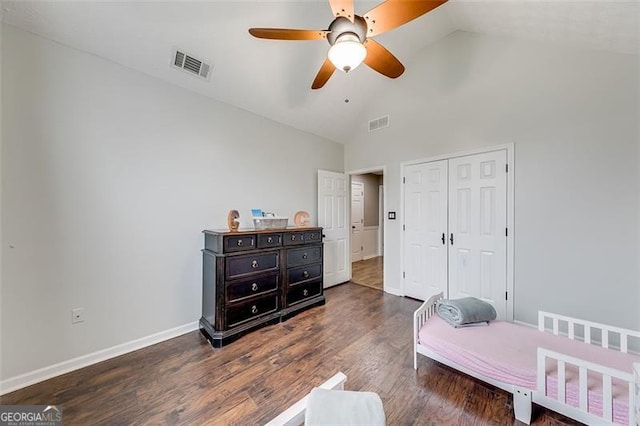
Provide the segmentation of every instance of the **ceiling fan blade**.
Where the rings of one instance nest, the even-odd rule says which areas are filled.
[[[367,55],[364,60],[364,63],[376,71],[390,78],[397,78],[403,73],[405,69],[401,62],[383,46],[373,39],[368,38],[365,42],[364,45],[367,50]]]
[[[354,11],[353,0],[329,0],[330,5],[334,18],[341,16],[347,18],[352,22],[354,22]]]
[[[322,65],[314,80],[312,84],[312,89],[317,89],[322,88],[334,72],[336,68],[327,57]]]
[[[448,0],[387,0],[369,11],[363,16],[368,25],[367,37],[375,36],[400,26],[434,9]]]
[[[325,30],[314,30],[292,29],[268,28],[250,28],[249,33],[254,37],[266,39],[289,40],[320,40],[325,39],[329,31]]]

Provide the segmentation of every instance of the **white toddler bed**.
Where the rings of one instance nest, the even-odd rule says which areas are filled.
[[[414,314],[414,366],[416,370],[418,353],[512,393],[515,418],[529,425],[533,402],[584,423],[593,424],[611,423],[636,425],[637,402],[640,384],[634,384],[634,363],[640,362],[640,358],[628,353],[629,340],[634,339],[640,340],[640,332],[613,327],[539,311],[539,329],[502,321],[492,321],[489,326],[453,328],[436,315],[436,304],[443,294],[438,294],[425,301]],[[615,335],[619,340],[620,350],[613,349],[610,344]]]

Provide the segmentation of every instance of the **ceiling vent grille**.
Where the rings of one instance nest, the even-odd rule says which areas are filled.
[[[389,116],[388,114],[386,115],[369,121],[369,132],[370,132],[382,129],[382,128],[389,127],[390,123]]]
[[[174,48],[172,58],[172,65],[176,68],[184,70],[205,80],[209,80],[210,74],[212,67],[211,65],[195,57],[177,49]]]

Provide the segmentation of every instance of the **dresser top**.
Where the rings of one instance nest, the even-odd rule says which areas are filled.
[[[211,235],[232,236],[238,235],[239,236],[243,235],[264,234],[284,232],[301,231],[311,231],[322,230],[322,227],[286,227],[288,228],[272,229],[251,229],[253,228],[239,230],[234,232],[227,230],[202,230],[203,233]]]

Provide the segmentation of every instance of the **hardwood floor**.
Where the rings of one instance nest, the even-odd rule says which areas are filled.
[[[352,264],[352,282],[358,284],[377,289],[383,290],[383,256],[379,256],[370,259],[354,262]]]
[[[339,370],[347,375],[346,389],[374,391],[382,397],[388,425],[501,425],[514,424],[511,398],[508,394],[420,356],[418,370],[414,372],[411,339],[412,312],[420,305],[416,300],[393,296],[365,287],[348,283],[326,290],[327,305],[314,308],[284,322],[258,330],[220,349],[213,349],[198,331],[58,377],[0,397],[1,404],[62,404],[65,425],[132,424],[240,424],[263,424]],[[534,425],[564,425],[576,423],[550,411],[539,409],[534,412]]]

